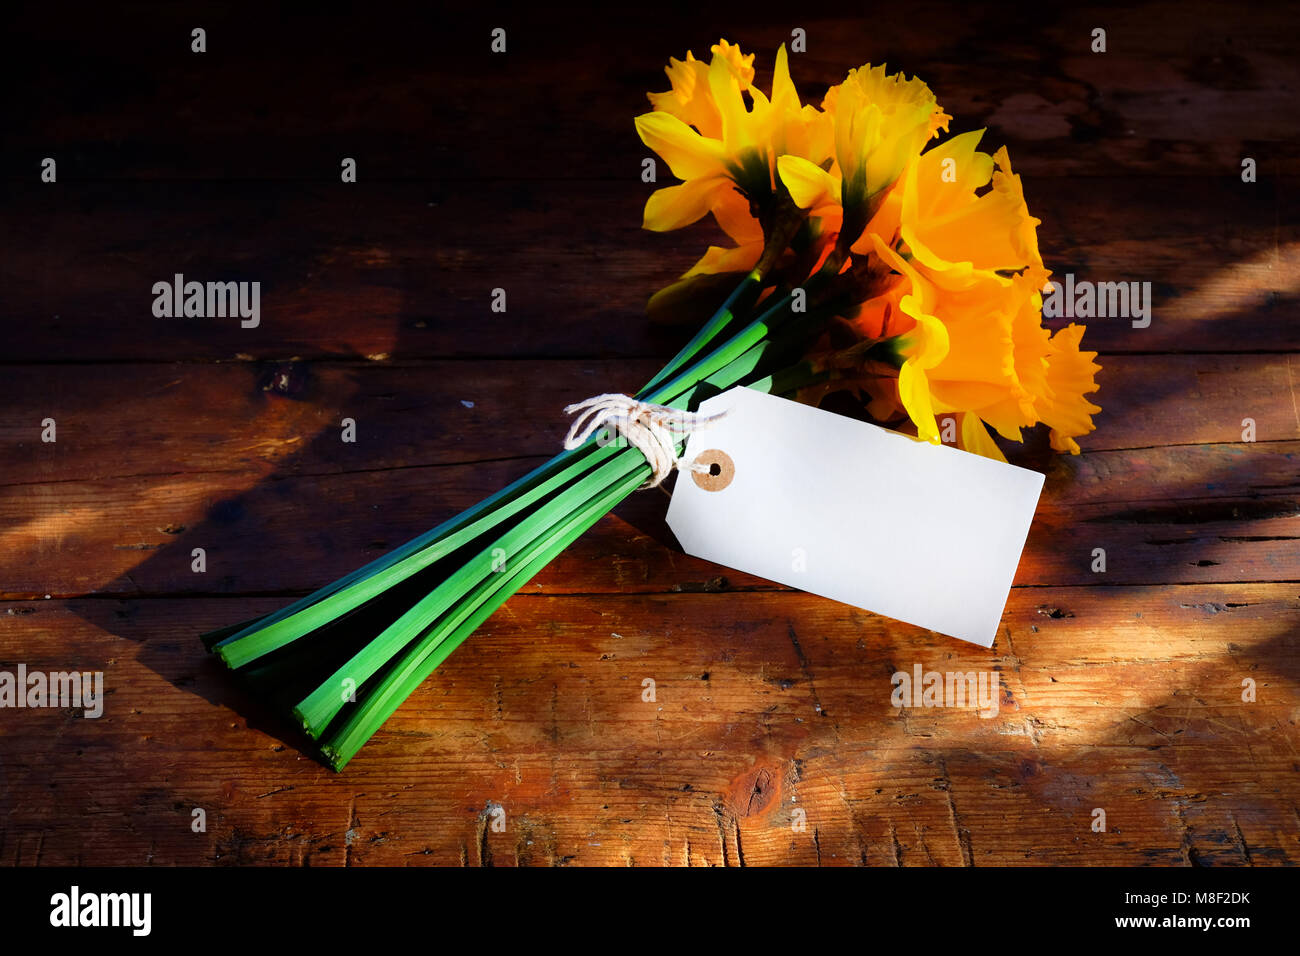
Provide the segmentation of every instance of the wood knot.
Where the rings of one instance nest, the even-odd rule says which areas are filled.
[[[306,365],[298,361],[279,362],[263,370],[258,382],[259,386],[262,391],[291,398],[299,398],[306,387],[308,372]]]
[[[726,801],[735,818],[741,819],[763,815],[779,805],[782,786],[782,774],[777,768],[758,766],[741,775],[729,785],[726,795]]]

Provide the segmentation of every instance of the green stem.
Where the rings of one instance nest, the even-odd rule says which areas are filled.
[[[747,274],[714,315],[678,354],[638,392],[638,397],[649,392],[670,376],[677,372],[741,314],[747,312],[753,305],[761,289],[763,277],[761,271],[755,270]]]
[[[333,673],[294,709],[309,735],[320,738],[345,707],[344,680],[359,686],[381,675],[321,750],[337,769],[346,763],[412,690],[478,625],[536,572],[644,481],[649,467],[637,449],[601,447],[594,441],[559,455],[479,504],[362,568],[215,643],[215,649],[230,667],[238,668],[335,621],[432,564],[475,542],[519,514],[524,517],[479,551]],[[753,304],[762,288],[762,273],[756,270],[745,277],[707,324],[636,396],[641,400],[685,409],[772,366],[774,357],[825,318],[820,312],[796,317],[790,312],[791,294],[779,298],[735,335],[703,354]],[[490,570],[494,553],[516,567],[510,574]],[[819,275],[808,283],[809,288],[829,277]],[[775,381],[770,374],[759,383]]]
[[[216,643],[214,649],[229,667],[238,668],[276,650],[341,617],[509,519],[609,457],[613,450],[596,449],[593,442],[579,449],[563,452],[511,485],[472,508],[361,569]],[[740,284],[701,332],[639,394],[651,393],[650,401],[663,403],[664,397],[695,375],[702,375],[700,362],[653,392],[653,388],[711,340],[732,319],[736,303],[756,294],[762,277],[753,271]],[[748,345],[767,333],[763,319],[777,315],[788,296],[745,329]],[[730,361],[739,335],[716,352]]]
[[[497,541],[461,571],[479,567],[478,575],[458,573],[415,607],[307,698],[295,711],[313,737],[319,735],[343,707],[342,681],[348,677],[358,685],[392,659],[418,633],[424,633],[364,700],[322,750],[337,769],[345,764],[401,703],[476,626],[581,533],[641,484],[648,466],[638,449],[628,449],[616,460],[547,503],[543,511]],[[671,399],[675,406],[694,404],[691,396],[706,385],[721,390],[741,381],[759,367],[770,341],[759,341],[710,375]],[[511,556],[517,551],[524,555],[525,569],[504,582],[492,581],[496,574],[482,571],[488,556],[499,547]],[[728,356],[749,338],[742,336],[719,351]],[[455,603],[453,614],[435,625],[433,620]],[[470,628],[462,631],[456,629],[467,616],[473,616]],[[452,632],[460,635],[443,650],[443,643]],[[803,324],[810,325],[826,317],[813,315]],[[473,613],[479,607],[486,608],[481,618]],[[721,359],[703,363],[705,369]]]
[[[558,554],[636,488],[642,477],[633,475],[594,498],[582,509],[567,519],[557,532],[525,556],[525,563],[512,573],[498,575],[481,583],[468,600],[460,604],[455,613],[429,630],[413,649],[366,696],[357,709],[322,748],[322,754],[335,770],[341,770],[406,698],[476,629],[503,603]]]

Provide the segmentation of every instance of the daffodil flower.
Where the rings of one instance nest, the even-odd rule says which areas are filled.
[[[871,248],[864,232],[890,190],[932,137],[947,127],[951,118],[940,108],[928,85],[916,78],[908,79],[902,74],[887,74],[885,65],[867,65],[850,71],[844,82],[829,89],[822,106],[833,122],[833,149],[824,156],[787,155],[779,163],[780,175],[796,204],[823,214],[838,205],[842,224],[841,244],[846,248],[858,244],[860,251]]]
[[[924,440],[940,442],[939,418],[955,417],[960,447],[994,458],[1004,458],[987,429],[1019,442],[1023,428],[1046,422],[1054,449],[1079,453],[1076,437],[1092,430],[1091,415],[1100,410],[1084,397],[1096,388],[1094,354],[1078,350],[1082,326],[1051,334],[1041,326],[1041,289],[1050,273],[1043,266],[1035,229],[1041,222],[1029,214],[1020,177],[1014,174],[1005,147],[991,155],[977,150],[983,130],[954,136],[921,153],[922,146],[949,122],[922,83],[885,75],[882,67],[863,67],[826,98],[835,119],[835,155],[833,163],[788,155],[778,160],[778,171],[794,202],[826,223],[838,223],[841,244],[857,259],[873,256],[895,273],[896,281],[855,305],[845,319],[864,338],[888,340],[899,370],[893,382],[875,377],[864,389],[878,407],[901,407]]]
[[[710,213],[737,245],[730,248],[712,246],[686,275],[749,270],[755,266],[767,245],[776,195],[776,161],[790,150],[819,151],[829,147],[831,119],[815,107],[802,105],[789,73],[788,58],[784,45],[778,50],[770,99],[753,85],[753,54],[742,55],[739,48],[723,40],[712,47],[712,58],[707,67],[688,52],[685,60],[672,59],[666,70],[672,87],[668,92],[648,94],[654,111],[635,118],[636,128],[643,142],[660,156],[682,183],[658,189],[646,203],[643,226],[654,231],[669,231],[692,224]]]

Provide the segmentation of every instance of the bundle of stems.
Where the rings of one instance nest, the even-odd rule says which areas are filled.
[[[318,746],[324,762],[341,770],[420,683],[502,604],[560,552],[643,483],[652,469],[639,449],[595,435],[581,446],[561,453],[487,499],[371,563],[268,616],[204,635],[205,643],[225,664],[247,677],[255,692],[277,707],[285,707]],[[633,397],[641,401],[693,412],[705,399],[738,385],[783,395],[837,373],[804,357],[808,345],[840,306],[845,284],[832,260],[804,283],[797,297],[794,286],[767,281],[764,274],[773,257],[766,254],[692,340]]]

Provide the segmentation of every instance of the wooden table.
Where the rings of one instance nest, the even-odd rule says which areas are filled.
[[[911,3],[865,21],[758,12],[728,23],[685,6],[665,13],[609,7],[599,23],[556,13],[461,13],[428,23],[358,12],[303,21],[208,10],[198,19],[170,6],[78,21],[18,12],[9,30],[32,59],[5,131],[0,371],[0,668],[103,670],[108,695],[98,720],[71,709],[0,710],[0,862],[7,864],[1115,864],[1270,865],[1300,861],[1297,757],[1300,669],[1300,280],[1297,16],[1273,8],[1172,4],[1019,14]],[[791,57],[796,81],[810,100],[864,59],[922,75],[963,130],[987,126],[986,145],[1009,144],[1051,269],[1093,280],[1151,281],[1156,302],[1150,327],[1093,319],[1083,343],[1103,353],[1098,423],[1079,457],[1054,456],[1036,433],[1015,460],[1046,472],[1045,490],[994,649],[979,648],[683,556],[663,523],[664,496],[636,494],[513,598],[417,691],[342,775],[321,767],[203,651],[198,633],[278,608],[473,503],[553,453],[566,425],[562,405],[596,392],[636,388],[689,333],[646,321],[645,298],[685,269],[717,234],[706,224],[666,237],[641,231],[643,149],[631,126],[668,59],[726,36],[757,52],[761,81],[793,27],[806,29],[808,52]],[[262,323],[153,317],[151,286],[174,276],[262,282]],[[891,707],[892,673],[998,670],[1000,713]],[[494,26],[507,28],[507,53],[489,51]],[[57,159],[57,183],[39,182],[44,156]],[[357,160],[358,183],[340,182],[342,158]],[[190,52],[194,26],[207,29],[207,53]],[[1093,27],[1107,29],[1107,53],[1091,53]],[[491,312],[492,289],[507,289],[508,312]],[[339,441],[342,418],[356,420],[357,442]],[[1242,158],[1256,159],[1258,182],[1242,182]],[[41,442],[43,419],[56,420],[57,442]]]

